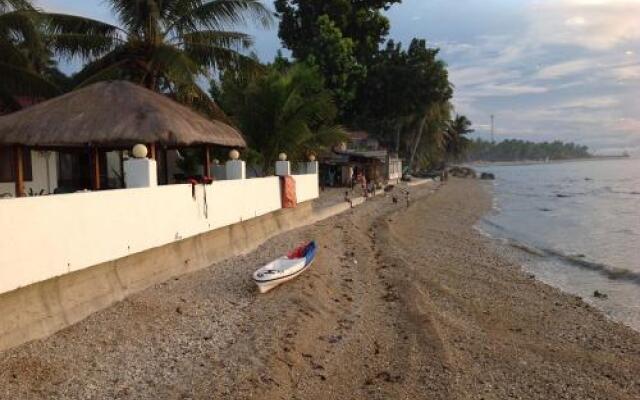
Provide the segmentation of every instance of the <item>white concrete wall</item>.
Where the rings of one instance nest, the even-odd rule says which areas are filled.
[[[131,189],[0,200],[0,226],[4,227],[0,247],[0,293],[109,261],[272,212],[281,209],[280,185],[278,176],[254,179],[216,182],[207,186],[198,185],[193,198],[191,185],[174,185],[151,188]],[[298,202],[308,201],[318,196],[317,175],[301,175],[296,177]]]
[[[296,182],[296,195],[298,203],[300,203],[314,199],[319,197],[319,185],[318,174],[306,174],[302,175],[293,175]]]
[[[57,152],[51,152],[35,151],[31,150],[32,170],[33,181],[25,181],[25,190],[28,194],[31,188],[32,192],[39,193],[42,189],[47,194],[52,193],[57,187]],[[4,193],[9,193],[13,196],[15,196],[15,183],[11,182],[6,183],[0,183],[0,195]],[[49,179],[47,182],[47,161],[49,165]]]

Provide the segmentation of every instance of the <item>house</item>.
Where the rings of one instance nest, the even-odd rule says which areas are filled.
[[[164,96],[127,82],[97,83],[0,118],[0,171],[5,182],[0,184],[10,198],[0,200],[0,225],[6,228],[6,237],[0,244],[0,351],[30,340],[41,338],[78,321],[134,293],[182,274],[195,271],[254,248],[275,234],[315,218],[313,200],[319,197],[318,168],[316,161],[306,162],[303,174],[292,174],[289,161],[281,160],[276,163],[277,176],[246,179],[246,165],[236,149],[246,145],[239,131],[223,121],[208,119]],[[224,180],[213,182],[207,179],[157,186],[158,182],[172,183],[172,159],[187,151],[201,155],[197,161],[204,177],[224,172]],[[211,147],[228,150],[229,160],[222,166],[211,163]],[[31,194],[68,192],[74,193],[46,196],[26,196]],[[133,157],[123,160],[130,151]]]
[[[176,160],[185,149],[201,152],[201,175],[211,176],[210,149],[214,146],[226,148],[244,148],[246,144],[241,134],[233,127],[221,121],[208,119],[167,97],[126,81],[113,81],[96,83],[53,99],[36,104],[22,110],[0,117],[0,197],[64,193],[86,189],[97,190],[124,188],[123,162],[131,148],[138,143],[146,144],[149,149],[149,157],[157,160],[159,184],[174,183]]]
[[[329,152],[320,155],[320,178],[323,185],[331,187],[342,186],[351,186],[353,178],[360,173],[364,174],[368,182],[372,181],[378,184],[384,184],[392,182],[398,182],[402,176],[402,162],[395,154],[391,153],[381,145],[377,139],[372,137],[366,131],[353,131],[348,133],[348,140],[335,147]]]

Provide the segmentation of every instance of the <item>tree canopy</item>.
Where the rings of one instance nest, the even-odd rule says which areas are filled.
[[[268,67],[266,72],[250,76],[229,71],[223,75],[222,82],[214,87],[212,92],[221,105],[243,132],[248,142],[250,159],[263,167],[263,172],[270,171],[280,152],[286,152],[291,159],[304,160],[310,152],[316,153],[345,139],[343,128],[334,124],[337,111],[332,99],[332,93],[326,89],[321,75],[316,67],[301,63],[290,66],[277,64]]]
[[[475,131],[471,128],[472,122],[465,116],[456,114],[453,120],[450,121],[447,127],[446,131],[445,150],[448,157],[457,160],[465,156],[471,144],[471,139],[467,136]]]
[[[426,40],[414,39],[408,48],[404,49],[400,43],[389,41],[384,49],[379,52],[373,60],[364,83],[358,96],[357,122],[371,130],[377,132],[382,141],[402,155],[406,156],[412,164],[417,152],[428,153],[437,148],[442,148],[442,138],[446,124],[449,120],[450,100],[453,94],[453,89],[448,79],[448,71],[443,61],[438,58],[439,50],[427,47]]]
[[[2,56],[0,60],[0,72],[3,78],[0,82],[0,111],[12,111],[21,108],[20,98],[44,98],[53,96],[60,93],[60,86],[63,82],[63,76],[57,69],[45,33],[45,21],[27,0],[0,0],[0,52]]]
[[[471,161],[521,161],[560,160],[593,157],[589,152],[588,147],[560,141],[535,143],[535,142],[511,139],[502,141],[497,143],[480,139],[471,141],[467,159]]]
[[[312,55],[317,57],[318,51],[313,44],[313,40],[319,35],[321,28],[317,22],[320,17],[325,16],[334,23],[336,28],[342,33],[343,37],[352,39],[354,47],[354,56],[359,63],[366,65],[389,33],[390,25],[389,20],[381,13],[400,0],[275,0],[276,10],[280,17],[279,35],[284,46],[292,51],[294,57],[303,60]]]
[[[270,13],[259,0],[151,0],[147,1],[107,0],[118,20],[118,26],[78,16],[48,14],[51,26],[51,38],[55,51],[70,58],[79,56],[90,62],[74,77],[80,86],[107,79],[125,79],[133,81],[153,90],[172,94],[177,100],[215,114],[215,106],[198,84],[199,77],[209,75],[211,71],[229,68],[242,68],[256,65],[253,59],[244,55],[240,50],[249,48],[253,40],[248,35],[228,29],[236,25],[254,20],[266,25],[271,21]]]
[[[379,46],[388,34],[390,25],[388,20],[381,12],[400,0],[329,0],[325,1],[305,0],[275,0],[276,12],[280,15],[279,35],[284,46],[289,49],[297,60],[318,65],[328,87],[334,94],[340,115],[344,120],[353,118],[358,89],[363,83],[367,72],[367,68],[378,52]]]

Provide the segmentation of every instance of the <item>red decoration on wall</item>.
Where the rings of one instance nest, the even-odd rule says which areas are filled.
[[[281,190],[282,208],[295,208],[297,204],[296,189],[296,183],[294,178],[290,176],[285,176],[280,179],[281,186]]]

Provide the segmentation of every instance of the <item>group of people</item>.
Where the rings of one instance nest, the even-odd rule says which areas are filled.
[[[362,189],[363,197],[370,197],[375,195],[375,191],[376,187],[374,181],[367,182],[366,176],[360,171],[358,172],[354,171],[351,180],[351,187],[352,191],[355,190],[355,187],[358,186]]]

